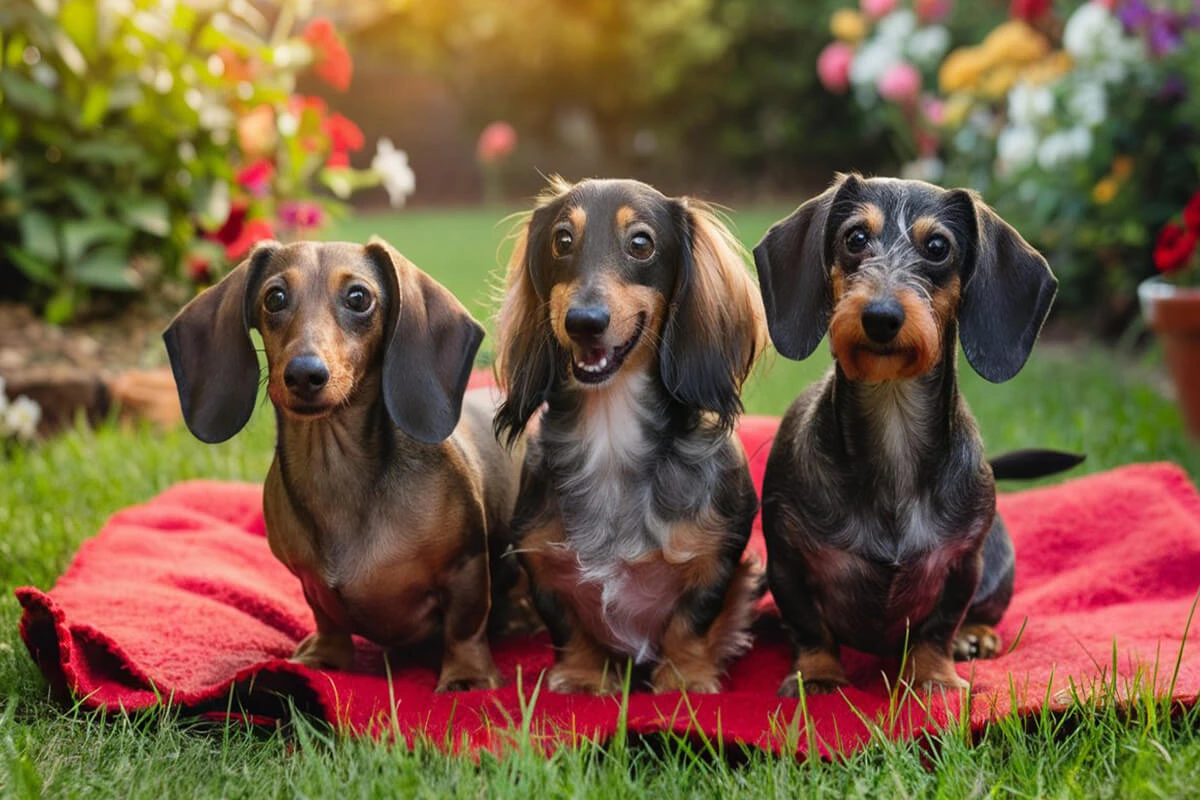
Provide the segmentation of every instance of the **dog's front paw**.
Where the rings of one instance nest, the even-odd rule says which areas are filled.
[[[904,679],[908,684],[925,692],[940,690],[959,691],[969,689],[970,684],[958,675],[953,660],[943,647],[927,643],[922,643],[917,645],[909,655]]]
[[[698,670],[692,674],[682,672],[670,663],[664,663],[656,667],[650,682],[652,691],[657,694],[679,691],[689,694],[715,694],[721,692],[720,678],[710,670]]]
[[[991,626],[979,624],[961,626],[954,639],[953,644],[954,658],[958,661],[994,658],[1000,654],[1002,643],[1001,637]]]
[[[498,673],[494,672],[481,677],[455,676],[442,675],[436,688],[437,693],[452,692],[458,692],[498,688],[502,685],[502,681]]]
[[[580,694],[609,695],[618,693],[622,687],[615,669],[609,668],[601,671],[587,670],[565,665],[558,665],[551,669],[547,676],[546,686],[550,691],[562,694]]]
[[[777,695],[782,698],[798,698],[800,694],[800,684],[802,680],[805,695],[819,695],[834,694],[844,687],[850,685],[848,680],[840,678],[814,678],[804,679],[800,677],[799,673],[792,673],[782,681],[777,691]]]
[[[350,670],[354,661],[354,650],[352,638],[347,634],[334,634],[317,632],[310,635],[300,642],[290,660],[313,669],[332,669],[344,671]]]

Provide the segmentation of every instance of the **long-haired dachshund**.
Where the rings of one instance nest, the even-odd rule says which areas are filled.
[[[499,559],[516,494],[520,465],[492,436],[493,403],[485,392],[463,394],[484,330],[449,292],[380,239],[367,244],[263,243],[222,281],[187,304],[164,334],[187,426],[200,440],[212,443],[227,440],[247,423],[255,404],[261,371],[249,330],[260,331],[268,364],[267,391],[277,414],[276,454],[264,486],[264,512],[271,551],[299,578],[316,621],[316,632],[300,643],[293,659],[310,666],[349,669],[353,662],[352,633],[393,648],[441,638],[442,652],[439,691],[497,687],[499,679],[485,638],[492,598],[519,584],[514,559]]]
[[[652,689],[717,692],[724,665],[748,645],[754,604],[762,592],[761,568],[740,561],[758,505],[746,458],[731,429],[741,409],[738,390],[767,341],[759,297],[732,236],[707,207],[690,200],[669,198],[643,183],[627,180],[587,180],[574,185],[555,180],[521,230],[508,268],[507,291],[499,317],[498,371],[508,393],[496,419],[497,434],[512,441],[545,403],[540,429],[527,451],[513,526],[539,609],[557,648],[557,663],[548,676],[548,687],[555,692],[615,692],[627,659],[649,668]]]
[[[825,379],[802,394],[787,411],[773,444],[764,481],[763,512],[770,588],[797,647],[792,673],[779,688],[784,696],[798,693],[797,673],[809,692],[831,691],[848,680],[838,657],[838,644],[890,657],[909,646],[907,677],[919,685],[964,688],[952,658],[994,657],[1001,643],[994,629],[1012,597],[1014,550],[996,508],[994,477],[1032,477],[1069,467],[1080,460],[1068,454],[1029,451],[988,463],[976,425],[956,384],[957,341],[978,374],[995,383],[1013,378],[1027,360],[1057,289],[1046,261],[972,192],[892,179],[863,179],[849,174],[770,229],[754,251],[771,336],[780,353],[795,360],[809,357],[828,330],[835,363]]]

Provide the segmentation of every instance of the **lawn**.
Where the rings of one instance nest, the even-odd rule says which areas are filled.
[[[577,797],[582,796],[894,796],[1192,796],[1200,773],[1200,720],[1193,711],[1172,718],[1159,703],[1141,704],[1130,713],[1084,711],[994,725],[974,744],[962,730],[949,730],[928,744],[877,745],[840,763],[795,762],[750,752],[730,759],[712,758],[681,741],[625,742],[560,752],[548,760],[526,751],[504,760],[473,761],[340,739],[303,724],[288,736],[206,726],[165,711],[130,719],[105,720],[56,705],[17,636],[19,610],[10,589],[23,583],[50,587],[78,546],[121,506],[144,500],[176,481],[198,477],[261,480],[269,463],[273,435],[270,414],[259,412],[245,433],[220,446],[203,446],[181,429],[163,434],[107,427],[95,432],[78,430],[0,463],[0,796],[345,796]],[[1016,380],[994,387],[965,370],[961,380],[992,453],[1029,445],[1065,448],[1088,453],[1087,472],[1133,461],[1172,459],[1200,476],[1200,449],[1186,443],[1177,410],[1154,389],[1154,362],[1126,360],[1104,350],[1046,343]],[[342,222],[334,236],[359,241],[377,232],[458,294],[480,318],[487,317],[501,243],[510,226],[498,212],[473,210],[361,216]],[[779,414],[795,394],[829,365],[824,351],[805,364],[770,357],[747,387],[746,406],[752,413]],[[751,244],[786,208],[767,206],[735,215],[738,233]]]

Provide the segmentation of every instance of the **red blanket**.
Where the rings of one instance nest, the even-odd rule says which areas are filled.
[[[432,665],[384,659],[376,647],[360,641],[356,670],[348,673],[310,671],[285,660],[314,624],[297,582],[270,554],[264,537],[260,486],[192,481],[175,487],[146,504],[120,511],[81,550],[53,590],[19,589],[24,641],[51,683],[68,690],[87,707],[133,710],[168,701],[199,714],[241,713],[265,722],[286,716],[290,704],[354,732],[424,737],[452,748],[502,747],[520,725],[550,743],[578,736],[607,737],[619,726],[619,699],[554,695],[543,690],[530,705],[538,675],[553,659],[545,638],[502,642],[493,651],[507,685],[499,690],[437,695]],[[1129,693],[1147,685],[1193,704],[1200,688],[1200,647],[1182,642],[1200,577],[1200,500],[1184,473],[1173,465],[1134,466],[999,498],[1018,553],[1016,594],[1000,631],[1017,648],[1001,658],[959,668],[964,677],[975,673],[970,718],[977,727],[998,716],[1066,705],[1073,691],[1089,696]],[[630,732],[678,731],[777,750],[810,748],[810,731],[822,753],[846,752],[881,732],[904,737],[939,725],[962,711],[958,696],[888,704],[897,666],[851,651],[844,653],[853,685],[843,696],[809,697],[810,723],[799,721],[796,701],[777,700],[775,690],[789,664],[788,646],[769,632],[731,669],[722,695],[685,697],[635,692],[628,701],[627,724]],[[756,480],[760,482],[775,420],[749,417],[741,426]],[[751,547],[763,551],[757,529]]]

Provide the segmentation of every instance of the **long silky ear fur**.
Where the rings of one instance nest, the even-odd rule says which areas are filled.
[[[507,267],[503,300],[496,320],[498,340],[495,367],[498,382],[505,388],[505,398],[494,419],[495,436],[512,446],[522,434],[529,420],[563,379],[561,361],[550,324],[547,303],[537,292],[534,275],[538,254],[544,251],[548,215],[543,205],[527,217],[516,237]]]
[[[684,246],[677,285],[671,301],[660,348],[660,371],[666,389],[684,406],[717,413],[721,425],[731,429],[742,410],[739,390],[768,341],[760,295],[747,269],[744,249],[709,207],[693,200],[682,200]]]
[[[968,202],[977,230],[974,252],[968,254],[962,298],[958,316],[960,338],[967,359],[976,372],[989,381],[997,383],[1009,380],[1021,370],[1030,355],[1057,291],[1057,283],[1045,259],[973,192],[955,189],[948,201],[965,206]]]
[[[801,360],[811,355],[827,331],[832,312],[832,291],[830,279],[830,255],[826,251],[826,223],[836,198],[844,187],[856,188],[859,179],[856,175],[839,175],[831,186],[818,196],[807,201],[789,216],[775,223],[755,247],[753,253],[770,336],[777,350],[788,359]]]
[[[251,417],[257,399],[260,370],[256,351],[249,333],[254,323],[254,297],[264,266],[281,246],[277,241],[260,242],[245,260],[216,285],[205,290],[179,312],[162,335],[167,350],[185,421],[190,432],[205,443],[222,443],[241,430]]]
[[[446,439],[459,423],[464,395],[484,330],[452,293],[410,262],[385,241],[374,236],[364,250],[389,279],[391,300],[382,374],[383,397],[390,417],[403,433],[418,442],[436,444]]]

